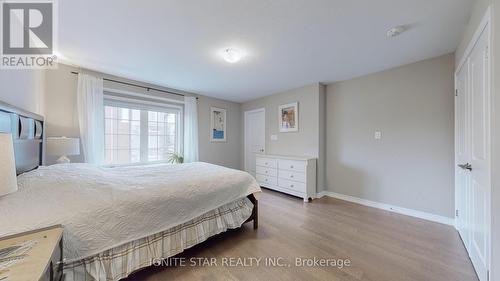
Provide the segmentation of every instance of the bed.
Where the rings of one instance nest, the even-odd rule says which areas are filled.
[[[161,164],[119,167],[109,167],[84,164],[61,164],[49,166],[40,166],[43,158],[43,117],[0,103],[0,132],[13,133],[19,191],[0,198],[0,237],[29,230],[60,224],[64,226],[64,273],[67,280],[119,280],[142,268],[150,266],[153,258],[166,258],[171,257],[224,231],[240,227],[245,222],[253,221],[255,229],[258,225],[258,202],[255,195],[261,190],[254,178],[245,172],[201,162],[176,165]]]

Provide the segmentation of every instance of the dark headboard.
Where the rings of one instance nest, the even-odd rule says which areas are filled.
[[[43,159],[44,141],[44,117],[18,108],[0,101],[0,133],[11,133],[13,137],[14,149],[16,165],[16,171],[18,175],[25,172],[35,169],[42,164]]]

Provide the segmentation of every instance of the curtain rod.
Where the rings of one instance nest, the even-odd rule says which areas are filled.
[[[120,81],[107,78],[103,78],[103,80],[121,84],[131,86],[145,89],[149,92],[151,90],[152,90],[156,91],[184,97],[185,95],[183,94],[172,92],[164,90],[151,87],[148,87],[131,83],[127,82]],[[79,74],[78,72],[72,71],[71,70],[71,74]],[[198,97],[195,98],[198,99]]]

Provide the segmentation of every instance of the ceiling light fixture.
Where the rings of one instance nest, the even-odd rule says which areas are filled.
[[[223,55],[224,60],[229,63],[235,63],[239,61],[243,58],[243,54],[241,51],[234,48],[228,48],[224,50],[222,55]]]
[[[392,28],[387,31],[387,37],[391,38],[399,35],[405,31],[406,31],[406,27],[404,26],[397,26]]]

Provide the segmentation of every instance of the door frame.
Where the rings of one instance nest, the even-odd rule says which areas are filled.
[[[266,118],[266,112],[265,108],[259,108],[250,110],[244,112],[244,124],[243,131],[244,129],[243,144],[244,164],[243,166],[245,171],[247,171],[247,159],[248,157],[246,144],[247,146],[247,131],[246,131],[248,120],[248,114],[253,113],[259,112],[263,112],[264,114],[264,133],[265,131],[266,121],[265,116]],[[265,146],[265,142],[266,138],[265,137],[265,132],[264,135],[264,148]]]
[[[488,73],[489,77],[488,94],[489,110],[490,120],[487,121],[487,126],[489,126],[490,133],[489,138],[491,139],[492,126],[491,117],[494,110],[491,97],[492,93],[492,86],[494,83],[494,79],[492,69],[493,64],[491,59],[492,57],[492,21],[492,6],[490,5],[487,9],[480,23],[476,29],[463,54],[459,61],[459,63],[455,69],[454,78],[454,88],[456,92],[458,87],[457,81],[459,73],[466,63],[468,59],[486,27],[489,27],[488,34],[489,50],[488,48],[489,56]],[[488,221],[488,250],[487,255],[488,261],[487,268],[488,280],[491,270],[491,242],[492,234],[491,227],[492,223],[491,218],[491,205],[490,208],[487,210],[489,214],[487,219]],[[455,227],[458,231],[458,220],[456,215],[458,206],[458,192],[456,183],[454,187],[455,193],[455,214],[454,221]],[[491,158],[490,160],[489,166],[490,172],[490,183],[488,187],[489,199],[491,203]],[[456,150],[454,153],[454,165],[457,165]],[[489,153],[492,154],[491,141],[489,143]],[[456,123],[456,116],[455,118],[455,125]]]

